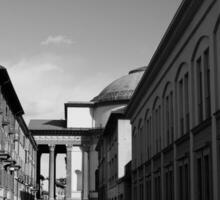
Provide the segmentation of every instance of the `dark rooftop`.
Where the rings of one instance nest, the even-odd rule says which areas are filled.
[[[29,127],[30,130],[61,130],[66,128],[66,121],[64,120],[53,120],[47,119],[49,120],[30,120]]]

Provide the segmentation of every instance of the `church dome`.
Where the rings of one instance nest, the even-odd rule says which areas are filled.
[[[98,103],[105,102],[113,102],[123,100],[129,100],[131,97],[134,91],[144,72],[146,68],[147,67],[141,67],[139,68],[138,68],[129,72],[129,74],[124,76],[120,78],[115,80],[102,90],[100,94],[92,99],[92,102]]]

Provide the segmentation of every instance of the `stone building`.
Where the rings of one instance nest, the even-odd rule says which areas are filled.
[[[38,165],[37,180],[40,181],[40,157],[42,153],[49,153],[49,199],[54,200],[55,194],[54,187],[54,183],[56,171],[56,155],[59,153],[65,153],[66,155],[67,172],[66,191],[66,199],[69,200],[80,198],[84,200],[98,200],[97,181],[96,177],[98,165],[98,154],[95,149],[98,139],[101,134],[112,111],[113,110],[121,107],[127,105],[128,102],[132,94],[144,71],[145,67],[143,67],[132,71],[128,74],[114,81],[101,91],[101,93],[88,102],[68,102],[64,104],[64,110],[65,120],[40,120],[36,119],[30,121],[29,127],[38,145]],[[82,163],[81,167],[82,171],[82,191],[76,191],[76,183],[71,180],[75,175],[74,165],[80,164],[73,161],[74,157],[74,148],[80,147],[82,158]],[[75,197],[77,193],[79,196]],[[76,169],[80,169],[78,166]]]
[[[37,147],[35,141],[30,133],[22,116],[24,112],[10,79],[6,69],[0,66],[0,199],[15,200],[19,200],[34,199],[34,195],[37,188],[36,183],[36,155]]]
[[[148,67],[132,97],[126,112],[127,116],[131,119],[132,129],[132,186],[133,200],[162,200],[189,200],[216,200],[220,199],[220,150],[219,136],[220,132],[220,27],[220,0],[184,0],[182,3],[151,60]]]
[[[125,107],[116,110],[112,112],[107,123],[102,135],[100,137],[96,149],[99,155],[98,157],[99,163],[98,169],[99,175],[99,185],[98,183],[99,199],[102,200],[113,200],[117,199],[122,200],[129,200],[131,195],[131,189],[130,191],[131,183],[131,179],[127,177],[130,175],[130,171],[125,169],[131,161],[131,129],[130,120],[126,119],[124,115],[124,111]]]

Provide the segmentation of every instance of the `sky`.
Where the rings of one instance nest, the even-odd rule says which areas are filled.
[[[61,0],[18,0],[14,1],[10,0],[0,0],[0,64],[6,67],[25,112],[24,118],[28,124],[30,119],[64,119],[64,103],[70,101],[88,101],[100,93],[102,89],[114,80],[126,74],[131,70],[143,66],[147,66],[177,9],[182,0]],[[48,175],[48,155],[44,155],[43,160],[44,165],[42,167],[44,176]],[[57,162],[59,168],[65,169],[64,157],[60,156],[61,162]],[[65,170],[62,170],[63,173],[58,174],[58,178],[65,176]]]
[[[27,122],[31,119],[45,118],[56,119],[64,118],[64,103],[68,101],[88,101],[98,94],[101,90],[115,79],[127,74],[131,70],[137,67],[148,65],[151,58],[177,9],[182,0],[79,0],[45,0],[47,1],[23,0],[14,1],[6,0],[0,0],[0,42],[1,46],[0,51],[0,64],[7,68],[12,81],[25,112],[24,118]]]

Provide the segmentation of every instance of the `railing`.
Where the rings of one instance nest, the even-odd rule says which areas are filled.
[[[3,116],[2,119],[2,126],[7,126],[10,122],[8,118],[9,117]]]
[[[15,128],[11,126],[9,126],[9,133],[8,131],[9,135],[14,135],[15,133]]]

